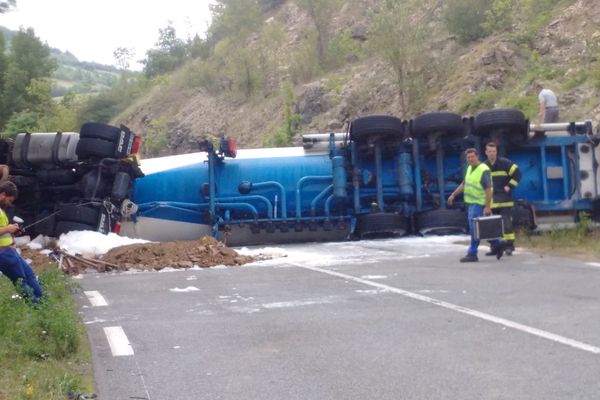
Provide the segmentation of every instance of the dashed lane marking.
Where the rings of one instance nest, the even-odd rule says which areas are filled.
[[[88,298],[92,306],[107,306],[108,304],[104,298],[100,293],[99,291],[84,291],[84,293]]]
[[[586,265],[594,267],[600,268],[600,263],[593,262],[589,262],[587,263],[586,264]]]
[[[105,327],[104,331],[110,346],[113,357],[124,356],[131,356],[135,354],[124,331],[119,325],[115,327]]]
[[[395,293],[412,299],[424,302],[467,315],[507,327],[516,330],[587,352],[595,354],[600,354],[600,348],[592,345],[529,326],[506,319],[482,312],[457,305],[405,290],[380,283],[367,280],[353,276],[317,267],[307,266],[291,262],[287,264],[298,267],[326,274],[381,289],[387,292]]]

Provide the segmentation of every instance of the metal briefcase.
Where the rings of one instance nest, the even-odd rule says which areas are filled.
[[[502,239],[504,232],[504,227],[502,217],[499,215],[493,215],[491,216],[487,216],[477,217],[473,219],[473,224],[474,236],[476,240],[485,240]]]

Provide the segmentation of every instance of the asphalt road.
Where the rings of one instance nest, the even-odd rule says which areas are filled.
[[[498,261],[480,255],[480,263],[464,264],[457,262],[466,247],[445,238],[392,240],[284,246],[289,256],[241,267],[181,271],[85,275],[78,281],[87,295],[81,294],[82,316],[86,324],[92,348],[97,391],[100,400],[139,399],[429,399],[600,399],[600,265],[521,252]]]

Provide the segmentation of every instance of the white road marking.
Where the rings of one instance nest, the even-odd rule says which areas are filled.
[[[292,263],[290,265],[326,274],[344,279],[348,281],[352,281],[381,289],[413,299],[431,304],[457,312],[468,315],[536,336],[545,339],[591,353],[596,354],[600,354],[600,348],[595,346],[539,329],[522,324],[503,318],[443,301],[401,289],[376,282],[370,281],[349,275],[321,268]]]
[[[88,298],[92,306],[107,306],[108,304],[104,298],[100,293],[99,291],[84,291],[84,293]]]
[[[113,357],[122,356],[130,356],[135,354],[124,331],[119,325],[115,327],[105,327],[104,331],[110,346]]]
[[[600,263],[593,262],[590,262],[586,263],[586,265],[594,267],[599,267],[600,269]]]

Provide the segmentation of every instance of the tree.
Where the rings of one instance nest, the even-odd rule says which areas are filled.
[[[5,93],[5,76],[7,69],[7,64],[8,64],[5,52],[5,43],[4,34],[0,32],[0,125],[8,118],[7,110],[4,103],[5,99],[4,95]]]
[[[317,51],[319,63],[321,67],[325,67],[327,60],[327,51],[330,39],[330,33],[329,29],[334,12],[339,9],[340,0],[296,0],[297,4],[307,12],[311,19],[315,27],[317,34]]]
[[[5,78],[5,84],[4,97],[6,100],[4,104],[4,117],[9,116],[14,112],[19,112],[36,106],[36,99],[31,98],[27,91],[27,89],[35,79],[50,78],[57,66],[55,60],[51,58],[49,48],[45,45],[36,37],[33,29],[29,28],[26,30],[21,30],[13,36],[9,53],[7,59],[7,66]],[[3,126],[6,121],[4,118],[0,123]]]
[[[135,55],[135,51],[131,48],[119,47],[113,52],[113,56],[117,63],[120,69],[124,71],[129,69],[131,61]]]
[[[144,72],[146,76],[151,77],[163,74],[174,70],[182,64],[186,60],[187,54],[187,47],[183,40],[177,38],[176,31],[173,26],[169,25],[159,31],[159,38],[155,48],[146,52],[147,58],[142,62],[144,65]]]
[[[483,25],[486,20],[486,14],[490,6],[490,0],[449,0],[446,9],[444,16],[444,21],[449,32],[457,36],[460,43],[467,43],[485,36],[487,32]]]
[[[387,61],[394,71],[403,113],[419,111],[426,89],[426,84],[434,75],[433,60],[429,50],[426,24],[419,20],[414,20],[411,16],[411,9],[414,10],[419,3],[411,3],[405,0],[385,0],[378,12],[373,15],[371,40],[374,51]]]
[[[0,13],[5,13],[11,10],[12,8],[16,6],[16,0],[9,0],[5,1],[0,1]]]
[[[214,3],[209,5],[210,10],[212,14],[212,22],[208,32],[208,36],[211,47],[214,47],[218,42],[227,37],[241,38],[245,39],[248,33],[253,32],[259,25],[260,9],[259,0],[216,0]]]

